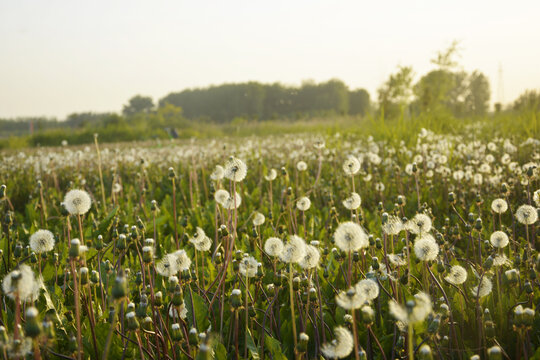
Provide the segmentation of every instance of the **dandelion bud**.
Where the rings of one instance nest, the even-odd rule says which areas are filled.
[[[93,269],[90,275],[90,281],[94,284],[98,284],[100,281],[100,275],[98,271],[94,270]]]
[[[351,324],[352,326],[353,320],[352,315],[350,314],[345,314],[343,317],[343,319],[346,324]]]
[[[117,300],[124,298],[127,294],[127,282],[125,277],[124,277],[122,272],[120,272],[116,278],[112,288],[112,294],[114,299]]]
[[[78,239],[72,239],[70,243],[69,253],[69,257],[73,259],[75,259],[79,257],[80,255],[80,240]]]
[[[146,264],[150,264],[153,260],[154,252],[153,253],[153,248],[150,246],[144,246],[142,249],[142,258],[144,263]]]
[[[364,323],[364,324],[368,325],[373,323],[375,319],[375,313],[373,309],[369,306],[364,306],[361,308],[362,316],[362,320]]]
[[[121,251],[125,250],[127,246],[127,242],[126,235],[124,234],[120,234],[116,243],[116,248]]]
[[[22,243],[21,245],[18,241],[15,246],[13,256],[17,259],[19,259],[22,255],[23,250]]]
[[[500,347],[498,346],[493,346],[487,350],[488,358],[488,360],[502,360],[502,351]]]
[[[169,179],[173,179],[177,177],[176,176],[175,171],[173,167],[169,167],[168,171],[168,175]]]
[[[179,306],[183,304],[183,297],[182,290],[180,286],[181,285],[176,285],[176,287],[172,297],[171,301],[174,306]]]
[[[503,282],[512,285],[517,284],[519,281],[519,272],[515,269],[510,269],[512,270],[508,270],[503,273]]]
[[[474,222],[475,218],[474,220],[474,214],[472,213],[468,213],[468,222],[470,223]]]
[[[189,343],[191,346],[195,346],[198,344],[199,340],[199,337],[196,328],[192,327],[189,331],[188,335],[188,339]]]
[[[171,326],[171,338],[172,340],[177,342],[181,340],[182,338],[182,334],[180,324],[176,323],[173,323]]]
[[[406,201],[405,197],[401,195],[398,195],[397,198],[397,205],[401,207],[405,205]]]
[[[99,251],[103,249],[103,237],[102,235],[98,235],[95,242],[94,243],[94,248]]]
[[[294,277],[293,280],[293,288],[295,291],[299,290],[301,282],[301,279],[298,277]]]
[[[373,257],[372,260],[372,267],[374,271],[375,271],[379,270],[380,266],[378,260],[378,258],[377,257]]]
[[[7,193],[7,188],[5,184],[2,184],[0,187],[0,199],[4,199],[6,197]]]
[[[494,260],[492,256],[490,255],[485,261],[483,265],[484,269],[487,270],[491,269],[492,265],[493,267]]]
[[[129,302],[127,305],[126,310],[127,308],[127,312],[130,312],[135,310],[135,304],[133,302]]]
[[[490,320],[491,321],[485,321],[484,324],[486,337],[490,338],[494,338],[496,335],[495,327],[495,323],[494,322]]]
[[[448,195],[448,200],[450,204],[455,204],[456,202],[456,197],[454,193],[455,192],[450,192]]]
[[[383,212],[381,216],[381,221],[383,225],[387,223],[388,221],[388,216],[389,216],[387,212]]]
[[[147,316],[143,319],[142,328],[147,331],[152,331],[153,327],[153,321],[151,317],[149,316]]]
[[[27,337],[35,338],[39,336],[41,332],[41,327],[37,319],[38,314],[38,310],[34,307],[29,307],[26,311],[26,321],[24,330]]]
[[[81,267],[80,270],[80,279],[81,285],[85,285],[88,284],[89,278],[89,271],[87,267]]]
[[[306,333],[302,332],[299,335],[299,341],[297,345],[297,352],[301,354],[306,352],[309,339],[309,337]]]
[[[415,162],[413,162],[412,165],[412,171],[415,175],[417,173],[418,169],[417,163]]]
[[[433,358],[432,351],[429,345],[425,344],[423,344],[418,351],[418,359],[421,360],[432,360]]]
[[[529,327],[533,325],[535,315],[535,311],[533,309],[529,308],[525,308],[523,311],[523,317],[522,315],[523,323],[524,325]]]
[[[474,356],[473,354],[470,358],[470,360],[481,360],[480,356],[476,354]]]
[[[47,317],[43,320],[42,324],[42,328],[43,332],[47,338],[52,339],[56,338],[55,337],[55,331],[53,322]]]
[[[160,291],[159,291],[154,294],[154,302],[157,307],[161,307],[163,304],[163,293]]]
[[[142,294],[141,297],[138,307],[136,309],[136,314],[138,318],[143,318],[145,317],[147,313],[148,303],[148,298],[146,294]]]
[[[242,305],[241,292],[241,290],[237,289],[233,289],[230,296],[231,307],[235,310],[239,309]]]
[[[481,231],[482,230],[482,226],[483,226],[481,218],[477,218],[479,219],[476,219],[475,224],[475,228],[477,231]]]
[[[435,334],[439,331],[440,323],[441,321],[440,316],[436,316],[429,324],[427,330],[429,334]]]
[[[360,360],[367,360],[367,355],[366,351],[362,348],[360,348],[358,352],[358,356]]]
[[[228,230],[226,226],[222,224],[219,229],[219,230],[222,235],[223,236],[227,236],[229,234]]]
[[[376,238],[375,242],[376,248],[380,250],[381,248],[382,250],[383,246],[382,242],[380,238]]]
[[[127,324],[127,329],[133,331],[138,330],[140,325],[136,317],[136,316],[135,312],[131,311],[126,314]]]
[[[533,288],[530,281],[526,281],[524,284],[524,288],[525,292],[529,295],[533,294]]]

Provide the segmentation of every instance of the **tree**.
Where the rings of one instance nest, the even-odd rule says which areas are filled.
[[[146,96],[136,95],[129,100],[128,104],[123,106],[123,113],[125,116],[129,116],[140,113],[148,113],[154,109],[154,104],[152,98]]]
[[[514,101],[513,105],[513,109],[521,112],[525,111],[540,112],[540,91],[534,90],[527,90],[522,94]]]
[[[412,67],[400,66],[397,72],[390,75],[389,79],[378,89],[378,98],[380,110],[384,115],[386,117],[393,117],[403,113],[410,102],[412,94],[412,83],[414,74]]]
[[[370,106],[370,96],[368,92],[364,89],[360,89],[349,92],[349,114],[354,115],[358,114],[363,116],[369,112]]]
[[[487,77],[479,71],[474,71],[468,78],[468,83],[467,94],[465,98],[465,113],[469,115],[485,115],[489,107],[490,93],[490,86]]]

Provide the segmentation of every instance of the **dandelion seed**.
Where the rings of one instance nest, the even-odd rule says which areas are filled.
[[[428,234],[424,234],[423,236],[415,241],[414,247],[414,251],[417,258],[422,261],[430,261],[435,260],[439,252],[439,247],[432,235]]]
[[[467,277],[467,273],[466,269],[459,265],[456,265],[451,267],[449,273],[444,279],[448,282],[454,285],[458,285],[462,284],[466,281]]]
[[[335,339],[330,342],[331,343],[326,343],[321,346],[321,351],[326,357],[331,358],[338,359],[347,357],[352,351],[354,346],[352,334],[345,327],[337,326],[334,330]]]
[[[358,292],[355,287],[351,287],[346,291],[342,291],[336,295],[336,301],[337,305],[346,310],[352,310],[360,308],[367,300],[362,293]]]
[[[379,285],[374,280],[368,279],[364,279],[355,285],[356,292],[357,292],[363,296],[367,301],[371,301],[375,299],[379,296],[379,290],[380,292]]]
[[[320,255],[319,251],[315,246],[311,245],[306,245],[306,252],[304,258],[300,261],[299,265],[304,269],[310,269],[314,268],[319,265]]]
[[[237,158],[231,156],[228,161],[225,165],[224,170],[224,174],[225,178],[235,182],[240,182],[246,177],[247,173],[247,167],[245,163],[241,160]]]
[[[243,258],[240,262],[239,267],[239,271],[242,276],[247,277],[246,276],[250,278],[256,276],[259,264],[257,260],[251,256]]]
[[[283,249],[279,256],[282,261],[286,263],[298,263],[304,258],[306,251],[306,245],[303,239],[296,235],[289,236],[289,241],[285,244]]]
[[[537,210],[533,207],[529,205],[522,205],[517,209],[516,213],[516,217],[517,219],[521,224],[528,225],[534,224],[538,219],[538,215]]]
[[[86,191],[82,190],[71,190],[65,195],[63,203],[67,211],[72,215],[83,215],[88,212],[91,206],[91,199],[89,195]]]
[[[384,232],[388,235],[398,235],[403,229],[403,224],[400,218],[396,216],[390,215],[392,216],[388,216],[388,218],[386,222],[382,227]]]
[[[53,233],[48,230],[37,230],[30,238],[30,248],[35,252],[39,254],[40,253],[48,252],[53,250],[55,242]]]
[[[197,226],[196,231],[196,232],[193,237],[189,239],[189,243],[190,242],[194,245],[196,250],[199,251],[205,252],[209,250],[210,250],[212,243],[210,239],[205,233],[203,229]]]
[[[350,196],[343,201],[343,206],[349,210],[355,210],[359,208],[361,204],[361,197],[356,192],[352,192]]]
[[[225,172],[224,168],[220,165],[216,165],[215,169],[214,170],[211,174],[210,176],[211,180],[216,181],[222,180],[224,178]]]
[[[263,225],[265,221],[265,217],[262,213],[258,212],[256,212],[253,219],[253,225],[255,226],[259,226]]]
[[[390,263],[395,266],[403,266],[407,265],[407,263],[406,259],[404,259],[403,255],[399,254],[388,254],[387,257]]]
[[[491,208],[493,212],[498,214],[502,214],[506,212],[508,208],[508,204],[507,203],[504,199],[500,198],[493,200],[491,204]]]
[[[506,247],[509,243],[509,239],[507,234],[502,231],[496,231],[491,234],[490,238],[490,242],[494,248],[502,248]]]
[[[310,208],[311,204],[311,203],[310,199],[306,197],[303,197],[299,199],[296,204],[297,208],[301,211],[306,211]]]
[[[300,171],[306,171],[307,169],[307,164],[303,161],[299,161],[296,165],[297,170]]]
[[[491,280],[484,276],[479,283],[479,284],[471,289],[473,296],[481,298],[486,296],[490,294],[492,290],[492,284]]]
[[[334,234],[334,240],[337,246],[343,251],[347,252],[352,251],[356,251],[362,248],[365,248],[369,246],[368,236],[361,226],[353,222],[348,221],[340,224],[336,230]]]
[[[422,234],[426,233],[430,231],[432,226],[432,222],[430,218],[424,214],[420,213],[415,215],[412,219],[407,222],[405,226],[408,231],[414,234]]]
[[[360,169],[360,163],[357,158],[351,155],[347,158],[343,164],[343,169],[346,175],[352,176],[353,175],[357,174]]]
[[[281,239],[275,237],[271,237],[266,240],[266,241],[264,245],[264,250],[269,256],[273,257],[277,257],[282,253],[284,246],[284,245]]]
[[[38,282],[35,278],[34,273],[28,265],[22,264],[17,269],[12,271],[5,276],[2,284],[2,288],[5,294],[12,299],[15,299],[18,295],[20,302],[36,300],[39,295],[39,291],[40,287]]]

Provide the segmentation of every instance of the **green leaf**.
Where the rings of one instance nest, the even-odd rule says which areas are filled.
[[[256,346],[251,334],[251,332],[248,328],[247,332],[246,337],[247,335],[247,347],[250,353],[252,358],[256,360],[260,358],[259,356],[258,349]]]
[[[200,331],[207,329],[210,324],[208,318],[208,309],[203,298],[196,293],[191,291],[191,295],[190,296],[189,289],[185,295],[184,298],[185,305],[188,312],[187,318],[189,325],[195,327]],[[195,316],[196,326],[193,323],[193,313]],[[193,305],[192,302],[191,297],[193,298]]]
[[[276,339],[272,337],[266,335],[265,340],[265,344],[268,349],[274,360],[286,360],[287,358],[281,351],[282,346],[280,342]]]
[[[217,360],[227,360],[227,351],[225,347],[222,343],[218,342],[214,347],[214,358]]]

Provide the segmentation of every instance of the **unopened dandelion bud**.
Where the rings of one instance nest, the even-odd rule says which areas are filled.
[[[120,234],[116,243],[116,248],[120,251],[122,251],[126,249],[127,245],[127,239],[125,234]]]
[[[176,176],[175,171],[173,167],[169,167],[168,171],[168,175],[169,179],[173,179],[177,177]]]
[[[437,270],[439,274],[444,274],[445,270],[445,267],[442,261],[439,260],[437,263]]]
[[[123,298],[127,296],[127,283],[126,278],[122,275],[124,274],[119,274],[115,279],[115,281],[112,288],[112,295],[115,300],[118,300]]]
[[[533,325],[535,314],[535,310],[534,310],[530,308],[525,308],[523,311],[522,320],[523,318],[523,325],[527,326],[529,327]]]
[[[482,221],[481,217],[480,219],[479,217],[477,220],[476,218],[475,224],[475,228],[477,231],[481,231],[483,226]]]
[[[360,348],[358,352],[358,356],[360,360],[367,360],[367,355],[366,351],[362,348]]]
[[[483,266],[485,270],[490,270],[494,263],[494,258],[491,256],[489,256],[484,262]]]
[[[145,264],[149,264],[152,263],[154,255],[154,252],[152,247],[148,246],[144,246],[142,249],[142,257],[143,261]]]
[[[449,316],[450,312],[448,305],[445,303],[444,303],[440,305],[441,314],[443,318],[444,319]]]
[[[345,314],[343,317],[343,319],[346,324],[351,324],[352,326],[353,320],[352,315],[350,314]]]
[[[38,315],[38,311],[34,306],[27,308],[26,313],[26,321],[24,330],[27,337],[35,338],[39,336],[41,332],[41,326],[37,319]]]
[[[298,277],[294,277],[293,280],[293,288],[295,291],[299,290],[301,283],[301,279]]]
[[[240,289],[233,289],[231,293],[230,298],[231,307],[235,310],[236,310],[242,306],[241,291]]]
[[[50,339],[54,339],[55,337],[55,331],[53,322],[47,317],[46,316],[41,325],[42,326],[42,330],[45,336]]]
[[[377,257],[373,257],[372,260],[372,267],[374,271],[380,270],[379,269],[380,267],[379,262]]]
[[[188,339],[189,343],[191,346],[195,346],[198,344],[199,340],[198,332],[197,332],[196,328],[192,327],[189,331],[188,335]]]
[[[135,312],[131,311],[126,314],[127,324],[127,329],[133,331],[138,330],[140,325],[137,319]]]
[[[128,303],[126,308],[127,312],[130,312],[135,310],[135,304],[132,302],[130,302]]]
[[[364,306],[361,308],[362,316],[362,320],[364,324],[368,325],[373,323],[375,319],[375,313],[373,309],[369,306]]]
[[[143,294],[142,293],[141,298],[138,306],[136,309],[136,313],[137,317],[142,319],[143,318],[146,316],[148,307],[148,299],[147,295]]]
[[[421,360],[432,360],[433,358],[432,350],[431,349],[429,345],[425,344],[423,344],[418,351],[418,359]]]
[[[179,323],[173,323],[171,326],[171,332],[170,334],[173,341],[177,342],[182,340],[182,334],[181,327]]]
[[[494,338],[496,335],[495,323],[492,321],[485,321],[484,324],[485,331],[486,337],[490,338]]]
[[[179,306],[183,304],[183,294],[180,285],[177,285],[172,297],[171,301],[174,306]]]
[[[306,352],[309,340],[309,336],[306,333],[302,332],[299,335],[299,340],[297,346],[297,352],[301,354]]]
[[[14,249],[13,256],[16,258],[14,259],[18,259],[22,256],[23,252],[23,248],[21,243],[17,242]]]
[[[80,255],[80,240],[78,239],[72,239],[70,243],[69,253],[69,257],[73,259],[75,259],[79,257]]]
[[[0,187],[0,199],[4,199],[6,197],[7,193],[7,188],[5,184],[2,184]]]
[[[503,273],[503,282],[507,284],[513,285],[518,283],[519,281],[519,272],[515,269],[510,269],[512,270],[508,270]]]
[[[498,346],[493,346],[487,350],[488,358],[488,360],[502,360],[502,351],[500,347]]]
[[[88,284],[89,278],[89,271],[87,267],[81,267],[80,270],[80,281],[81,285],[85,285]]]
[[[441,321],[439,316],[437,316],[429,323],[427,331],[431,334],[435,334],[439,331],[440,323]]]
[[[416,174],[418,170],[418,167],[416,162],[413,162],[412,165],[412,169],[411,169],[414,174]]]
[[[7,344],[9,340],[9,336],[8,335],[5,327],[4,326],[0,326],[0,343],[3,344]]]
[[[163,304],[163,293],[160,291],[159,291],[154,294],[154,302],[157,307],[161,307]]]
[[[533,294],[533,289],[532,285],[530,281],[526,281],[524,284],[524,288],[525,292],[529,295]]]
[[[481,360],[480,356],[476,354],[474,356],[473,354],[470,358],[470,360]]]

